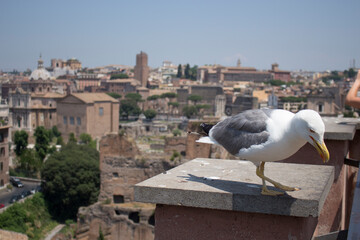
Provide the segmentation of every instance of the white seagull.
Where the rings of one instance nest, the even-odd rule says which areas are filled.
[[[208,136],[200,138],[197,142],[215,144],[222,146],[230,153],[244,160],[252,161],[256,167],[256,173],[262,180],[263,184],[261,193],[265,195],[280,195],[284,192],[269,190],[266,186],[266,181],[270,182],[277,188],[287,191],[292,191],[299,190],[299,188],[285,186],[269,178],[264,175],[264,168],[265,162],[279,161],[287,158],[294,154],[307,142],[314,146],[320,155],[324,163],[329,160],[329,153],[323,139],[325,130],[324,124],[320,116],[316,111],[310,110],[302,110],[295,114],[285,110],[275,109],[259,109],[255,110],[248,110],[228,118],[213,125],[202,123],[201,126]]]

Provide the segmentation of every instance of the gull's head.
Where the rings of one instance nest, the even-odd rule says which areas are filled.
[[[296,130],[299,135],[313,146],[315,147],[322,159],[324,163],[328,162],[329,158],[330,158],[328,150],[324,142],[325,126],[320,115],[316,111],[310,110],[303,110],[296,113],[295,118],[295,126]]]

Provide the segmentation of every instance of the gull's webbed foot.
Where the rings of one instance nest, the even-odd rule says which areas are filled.
[[[261,193],[263,195],[275,196],[284,195],[284,192],[277,191],[273,190],[269,190],[267,187],[263,187]]]
[[[273,183],[276,188],[286,191],[298,191],[302,189],[295,187],[291,187],[280,184],[280,183],[275,182]]]

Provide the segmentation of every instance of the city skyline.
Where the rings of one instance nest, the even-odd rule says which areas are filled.
[[[182,1],[180,6],[179,2],[159,1],[150,2],[142,1],[62,1],[61,3],[44,1],[0,1],[0,26],[2,30],[0,46],[0,71],[35,69],[41,53],[45,66],[49,66],[52,58],[68,59],[74,57],[81,61],[83,67],[96,67],[112,64],[135,65],[136,55],[142,51],[148,53],[148,63],[150,67],[158,67],[167,59],[176,65],[189,63],[191,65],[219,64],[227,66],[235,66],[239,58],[243,66],[250,66],[259,69],[270,69],[272,63],[278,63],[281,69],[294,71],[300,69],[312,71],[337,70],[341,71],[349,68],[355,58],[356,67],[360,67],[360,28],[356,25],[360,2],[355,0],[347,1],[303,1],[299,2],[289,1],[211,1]]]

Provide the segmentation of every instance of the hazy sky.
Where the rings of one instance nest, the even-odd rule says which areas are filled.
[[[38,0],[0,0],[0,69],[7,71],[14,69],[22,70],[36,68],[38,58],[41,52],[46,67],[50,65],[50,59],[55,58],[68,59],[74,57],[82,62],[83,67],[92,67],[113,64],[135,65],[135,55],[141,51],[148,53],[150,67],[160,66],[164,60],[172,61],[175,65],[188,63],[192,65],[217,64],[228,66],[236,65],[236,60],[240,58],[242,65],[259,69],[269,69],[272,63],[277,62],[282,70],[344,70],[348,68],[352,59],[356,59],[356,67],[360,67],[360,0],[285,0],[281,1],[263,0],[203,1],[189,0],[175,1],[171,0],[117,1],[64,0],[60,1]]]

